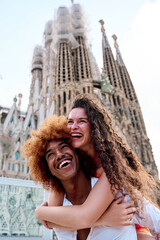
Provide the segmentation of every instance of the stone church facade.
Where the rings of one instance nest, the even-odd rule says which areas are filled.
[[[103,53],[103,69],[101,74],[95,59],[87,41],[87,34],[80,4],[72,4],[71,8],[63,7],[59,7],[55,18],[47,22],[44,31],[44,45],[35,47],[33,54],[31,71],[32,75],[28,108],[26,114],[20,111],[21,94],[18,95],[19,100],[15,97],[11,109],[0,107],[0,176],[13,178],[30,179],[29,169],[27,165],[27,159],[23,158],[20,153],[20,149],[23,142],[30,137],[30,130],[38,128],[45,117],[50,114],[67,115],[73,100],[78,93],[86,93],[95,94],[103,103],[109,111],[113,119],[115,128],[118,133],[129,146],[136,152],[145,168],[158,180],[158,171],[154,159],[150,142],[146,130],[141,110],[134,87],[122,58],[118,44],[116,35],[113,35],[114,44],[116,53],[116,59],[114,58],[111,47],[107,38],[103,20],[100,19],[102,39],[102,46],[99,46]]]

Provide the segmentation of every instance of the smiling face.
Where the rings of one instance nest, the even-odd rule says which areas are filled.
[[[67,125],[71,132],[71,135],[72,145],[74,148],[78,148],[86,152],[91,148],[89,147],[93,147],[93,142],[91,136],[91,125],[89,122],[88,117],[84,109],[82,108],[75,108],[71,110],[71,111],[68,118],[68,125]]]
[[[67,180],[76,175],[79,169],[79,161],[77,156],[75,153],[67,143],[63,140],[53,140],[49,142],[47,147],[46,150],[45,157],[47,161],[49,168],[52,174],[56,177],[61,180]]]

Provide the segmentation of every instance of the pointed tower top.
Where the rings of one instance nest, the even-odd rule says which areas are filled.
[[[116,49],[119,49],[119,45],[117,43],[117,37],[114,33],[114,35],[112,35],[112,37],[114,40],[115,41],[114,46]]]
[[[112,36],[112,37],[114,40],[115,41],[114,46],[116,50],[117,57],[117,61],[119,65],[124,65],[124,63],[120,52],[118,43],[117,42],[117,37],[114,33]]]
[[[104,23],[103,19],[99,20],[99,21],[101,25],[101,29],[102,35],[103,40],[102,38],[103,43],[102,43],[104,48],[109,47],[110,48],[108,40],[105,32]]]
[[[23,96],[22,93],[19,93],[18,96],[19,99],[18,104],[18,109],[20,112],[21,104],[21,100]]]
[[[104,25],[104,22],[102,18],[100,21],[99,19],[99,21],[101,25],[101,32],[104,33],[105,31],[105,29],[103,25]]]
[[[17,98],[16,95],[13,99],[14,102],[17,102]]]

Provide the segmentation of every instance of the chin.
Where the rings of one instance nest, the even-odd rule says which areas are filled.
[[[75,148],[80,148],[81,146],[82,145],[76,142],[72,142],[72,146]]]

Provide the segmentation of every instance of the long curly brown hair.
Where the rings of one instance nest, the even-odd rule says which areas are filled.
[[[144,197],[151,200],[151,195],[153,202],[157,202],[153,197],[155,195],[154,192],[157,186],[152,176],[148,174],[140,162],[137,156],[123,141],[118,135],[113,128],[111,118],[108,112],[98,99],[92,95],[88,94],[81,94],[76,97],[73,103],[71,109],[78,108],[78,107],[83,108],[88,116],[89,121],[91,125],[92,133],[92,138],[94,143],[95,149],[101,162],[102,166],[111,185],[112,192],[114,193],[114,189],[120,190],[123,194],[123,188],[127,191],[131,198],[134,200],[135,204]]]
[[[24,143],[21,149],[22,155],[28,158],[28,163],[30,170],[30,174],[34,181],[42,184],[44,188],[48,189],[49,188],[56,189],[54,190],[60,191],[64,189],[59,179],[52,175],[49,169],[47,162],[45,158],[46,149],[49,142],[56,139],[62,139],[66,141],[70,146],[72,148],[70,144],[70,136],[69,131],[67,127],[67,118],[63,116],[59,117],[55,115],[46,118],[38,130],[32,130],[31,133],[32,137],[25,142]],[[90,178],[93,174],[95,165],[91,164],[92,160],[88,157],[82,152],[77,149],[76,152],[79,158],[81,168],[87,177]]]

